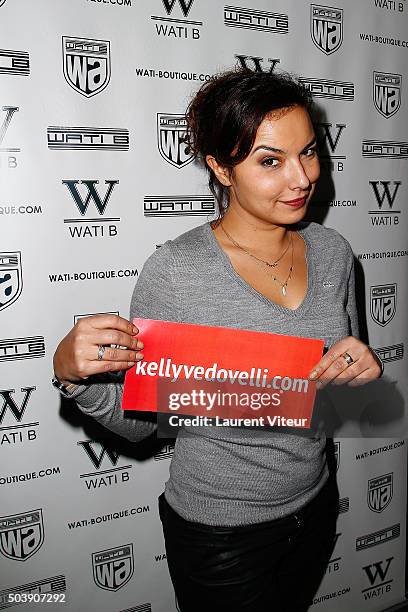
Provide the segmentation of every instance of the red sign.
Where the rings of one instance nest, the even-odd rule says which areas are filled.
[[[123,410],[148,411],[210,417],[237,417],[256,418],[268,416],[277,417],[263,424],[309,427],[316,389],[314,383],[308,379],[309,372],[321,358],[324,344],[322,340],[235,329],[141,319],[134,319],[134,323],[140,330],[139,337],[145,344],[143,361],[138,362],[126,373],[122,405]],[[225,403],[224,398],[233,395],[235,405]]]

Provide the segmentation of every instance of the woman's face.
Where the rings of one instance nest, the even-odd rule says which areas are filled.
[[[296,223],[304,217],[320,173],[319,161],[316,148],[316,138],[309,114],[303,107],[297,106],[271,117],[264,119],[258,129],[253,147],[247,158],[233,168],[228,177],[229,183],[229,206],[246,215],[248,220],[260,220],[279,225]]]

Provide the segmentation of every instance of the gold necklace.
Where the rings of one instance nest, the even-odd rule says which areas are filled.
[[[266,265],[271,268],[275,268],[286,253],[292,243],[289,243],[280,256],[272,263],[257,257],[239,244],[232,237],[225,229],[221,222],[220,226],[223,231],[232,243],[251,257],[257,261]]]
[[[244,252],[249,256],[254,259],[259,263],[261,263],[269,268],[275,268],[286,253],[290,245],[291,249],[291,263],[287,277],[285,282],[280,281],[276,276],[272,276],[273,280],[281,285],[281,291],[283,296],[287,296],[287,286],[293,272],[293,237],[291,232],[290,237],[290,242],[279,257],[278,259],[271,263],[256,256],[238,243],[225,229],[222,223],[219,225],[229,240],[238,248]]]

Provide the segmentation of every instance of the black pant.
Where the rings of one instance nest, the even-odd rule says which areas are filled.
[[[280,519],[248,526],[230,527],[216,527],[188,521],[179,516],[168,504],[163,493],[159,498],[159,509],[165,540],[167,560],[180,611],[185,612],[302,612],[307,610],[320,583],[335,545],[336,523],[338,511],[338,497],[336,484],[330,481],[309,504],[296,513]]]

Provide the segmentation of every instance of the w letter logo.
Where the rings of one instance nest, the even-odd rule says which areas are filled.
[[[195,0],[178,0],[178,2],[185,18],[188,14],[194,1]],[[174,6],[176,2],[176,0],[162,0],[167,13],[169,15],[171,14]]]
[[[97,180],[84,180],[80,181],[76,180],[63,180],[62,183],[66,185],[79,211],[83,217],[86,213],[91,200],[95,205],[99,214],[103,215],[115,185],[120,182],[117,180],[106,180],[107,189],[103,198],[100,195],[95,186],[100,182]],[[77,186],[79,184],[84,185],[86,190],[84,195],[81,194]]]

